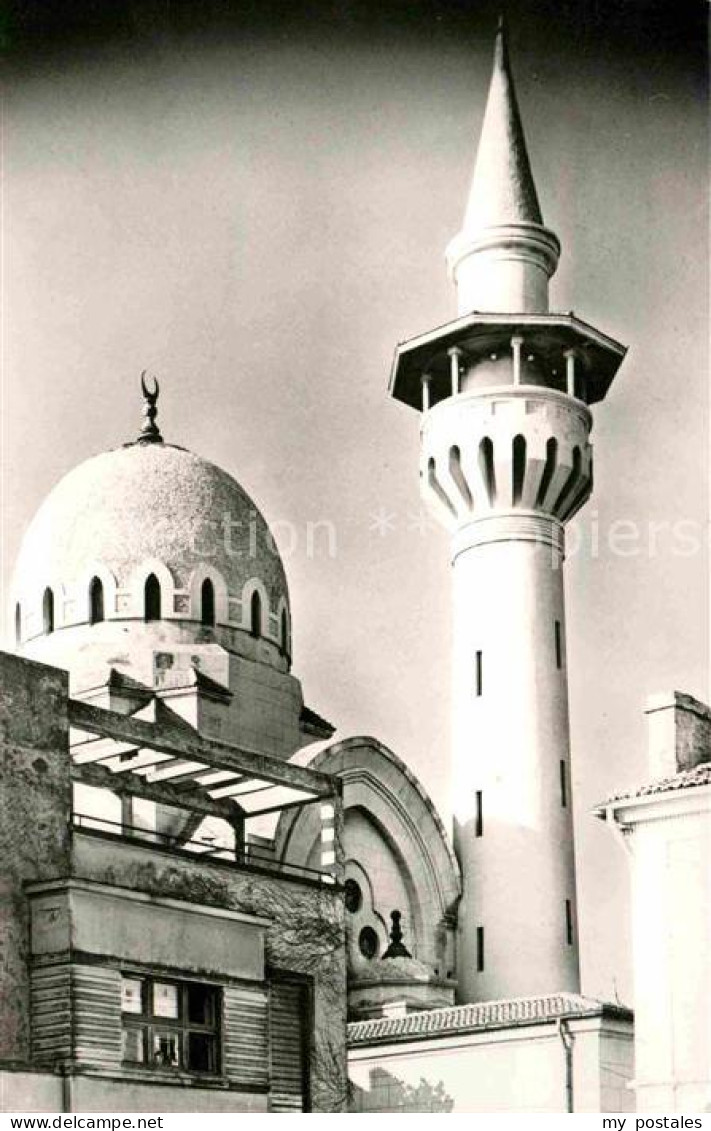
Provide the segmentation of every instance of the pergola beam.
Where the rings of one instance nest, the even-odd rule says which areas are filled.
[[[80,783],[108,790],[120,796],[139,797],[182,810],[186,810],[207,816],[219,817],[232,823],[241,815],[241,811],[234,803],[211,798],[199,790],[189,793],[179,791],[168,782],[156,783],[147,782],[143,777],[130,773],[113,773],[105,767],[92,763],[71,766],[71,775],[73,780]]]
[[[119,741],[153,749],[183,760],[193,760],[215,769],[223,769],[277,784],[303,790],[308,794],[324,797],[339,795],[342,787],[339,779],[312,769],[295,765],[261,753],[237,747],[179,729],[174,730],[76,700],[70,699],[68,703],[70,724],[82,730]],[[186,802],[190,794],[182,793],[180,807],[189,808]]]

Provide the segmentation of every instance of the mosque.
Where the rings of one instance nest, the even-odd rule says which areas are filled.
[[[573,314],[549,312],[548,285],[562,250],[538,203],[501,25],[472,187],[461,231],[446,251],[459,302],[456,319],[396,347],[390,394],[420,414],[422,497],[451,535],[453,624],[453,839],[414,773],[377,738],[358,735],[334,742],[326,704],[307,705],[292,665],[290,601],[286,575],[266,519],[230,474],[160,434],[157,382],[142,377],[143,418],[135,437],[69,471],[48,496],[25,532],[11,599],[16,648],[0,656],[5,956],[1,977],[0,1075],[6,1111],[626,1111],[634,1108],[632,1012],[580,993],[563,582],[566,524],[592,494],[591,406],[604,399],[626,349]],[[617,818],[618,802],[598,815]]]

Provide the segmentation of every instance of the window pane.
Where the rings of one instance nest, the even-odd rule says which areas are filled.
[[[191,1071],[200,1072],[212,1072],[216,1071],[215,1056],[215,1038],[207,1034],[189,1032],[187,1050],[188,1062],[187,1066]]]
[[[142,989],[143,983],[142,979],[123,977],[122,982],[121,993],[122,1011],[127,1013],[140,1014],[142,1011]]]
[[[153,1034],[153,1061],[156,1065],[170,1067],[179,1067],[180,1063],[179,1055],[180,1039],[180,1033],[156,1030]]]
[[[187,1017],[189,1022],[202,1025],[214,1025],[214,993],[211,987],[194,984],[188,984],[187,989]]]
[[[140,1028],[125,1028],[122,1034],[122,1056],[123,1060],[137,1063],[143,1063],[145,1059],[144,1029]]]
[[[153,1012],[155,1016],[174,1018],[178,1018],[178,988],[175,984],[155,982],[153,989]]]

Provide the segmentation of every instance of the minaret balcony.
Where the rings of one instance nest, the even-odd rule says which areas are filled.
[[[392,396],[416,409],[427,411],[442,401],[467,390],[474,380],[473,373],[477,371],[476,384],[482,387],[503,385],[511,387],[526,384],[539,385],[564,393],[588,405],[598,402],[604,398],[626,353],[626,348],[571,314],[503,314],[475,312],[400,344],[396,349],[391,372],[390,391]],[[505,358],[511,363],[507,369],[500,364]],[[499,362],[496,374],[491,366]]]
[[[540,385],[503,385],[471,388],[440,401],[422,417],[420,486],[424,500],[444,526],[454,532],[474,520],[516,511],[536,512],[565,523],[580,509],[591,493],[593,477],[592,450],[589,438],[593,418],[585,403],[567,394]]]

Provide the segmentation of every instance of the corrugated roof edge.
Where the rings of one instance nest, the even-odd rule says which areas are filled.
[[[596,806],[593,812],[604,819],[607,807],[614,804],[643,798],[669,792],[674,792],[689,788],[697,788],[711,784],[711,762],[703,762],[690,770],[682,771],[664,778],[645,784],[637,789],[615,794],[605,801]]]
[[[397,1017],[378,1018],[348,1023],[348,1046],[417,1040],[433,1036],[548,1023],[554,1020],[600,1016],[632,1021],[633,1011],[624,1006],[570,993],[561,993],[534,997],[510,999],[436,1009]]]

